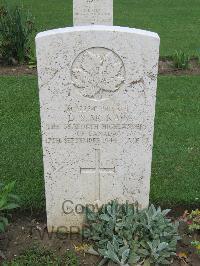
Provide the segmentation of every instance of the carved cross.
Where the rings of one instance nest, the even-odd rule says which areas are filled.
[[[107,173],[107,174],[111,173],[111,174],[115,173],[115,167],[111,168],[101,168],[100,165],[100,151],[99,149],[95,149],[95,167],[93,168],[80,168],[80,173],[89,174],[94,174],[95,176],[95,190],[96,200],[100,200],[101,196],[101,185],[100,187],[101,179],[101,174]]]

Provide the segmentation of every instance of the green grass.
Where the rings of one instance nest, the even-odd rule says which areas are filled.
[[[163,77],[159,78],[159,82],[157,100],[156,117],[155,130],[152,177],[151,188],[151,198],[153,202],[173,205],[182,204],[191,205],[195,204],[200,204],[200,184],[199,180],[200,174],[200,165],[199,161],[200,155],[200,101],[200,76],[186,77]]]
[[[36,78],[32,77],[22,77],[18,78],[14,77],[0,77],[0,126],[1,124],[0,133],[1,138],[0,141],[0,178],[7,181],[17,180],[16,186],[17,192],[21,199],[23,207],[35,207],[39,208],[44,206],[44,188],[42,158],[42,153],[40,131],[39,106],[37,84]]]
[[[63,255],[64,256],[56,255],[53,251],[49,250],[41,249],[37,248],[33,248],[26,251],[21,255],[12,261],[3,263],[3,266],[37,266],[35,265],[42,266],[47,266],[45,265],[52,266],[63,266],[61,265],[70,266],[78,266],[80,265],[78,261],[78,259],[75,254],[70,251]]]
[[[185,204],[189,205],[200,204],[200,184],[199,180],[200,166],[199,162],[200,154],[200,103],[200,77],[196,76],[186,77],[163,77],[159,77],[156,115],[155,138],[154,144],[153,165],[151,188],[151,200],[155,203],[174,206],[178,204]],[[7,182],[17,179],[16,192],[21,198],[22,208],[40,208],[44,206],[44,189],[42,155],[40,128],[38,93],[36,77],[0,77],[0,121],[1,127],[0,138],[0,178]]]
[[[171,56],[175,50],[182,50],[191,55],[195,55],[197,50],[200,49],[200,0],[150,0],[114,0],[114,24],[116,25],[134,27],[158,32],[161,38],[161,56]],[[21,3],[32,12],[36,19],[36,23],[38,31],[60,27],[71,26],[72,24],[72,0],[7,0],[7,3],[19,4]],[[5,0],[0,0],[1,5]]]

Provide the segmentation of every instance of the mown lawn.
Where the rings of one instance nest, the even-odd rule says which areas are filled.
[[[151,201],[158,204],[173,206],[186,204],[189,205],[200,204],[200,184],[199,180],[200,166],[199,162],[200,154],[200,103],[200,77],[163,77],[159,77],[156,115],[155,138],[153,158],[153,165],[151,189]],[[37,81],[36,77],[5,77],[0,77],[0,151],[0,179],[6,182],[17,179],[16,191],[21,197],[22,208],[29,208],[38,209],[44,206],[44,189],[40,127]]]
[[[22,207],[34,207],[39,208],[44,205],[44,187],[43,174],[42,153],[40,131],[39,104],[38,98],[37,81],[35,77],[22,77],[18,78],[14,77],[0,77],[0,139],[0,180],[8,181],[15,180],[17,181],[17,193],[20,197],[22,202]]]
[[[186,77],[160,77],[158,87],[154,142],[152,173],[151,194],[151,198],[153,202],[160,203],[175,205],[180,204],[192,205],[196,203],[200,204],[200,162],[200,103],[200,76]]]
[[[134,27],[158,32],[161,38],[161,56],[168,56],[173,54],[175,50],[183,50],[191,55],[195,55],[198,49],[200,53],[200,1],[198,0],[150,0],[114,0],[114,24],[116,25]],[[23,6],[31,11],[35,17],[38,32],[39,31],[60,27],[71,26],[72,24],[72,0],[0,0],[0,5],[6,2],[9,4],[23,4]]]

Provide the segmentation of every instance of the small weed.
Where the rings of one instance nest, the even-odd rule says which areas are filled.
[[[77,266],[79,265],[77,256],[73,253],[74,252],[69,251],[65,254],[65,257],[63,257],[67,260],[65,260],[67,264],[65,265],[72,266]]]
[[[185,52],[181,51],[175,51],[175,54],[173,56],[173,63],[175,68],[180,69],[188,69],[189,67],[189,62],[190,58]]]
[[[194,232],[196,230],[200,230],[200,209],[199,211],[198,209],[193,211],[189,214],[188,214],[187,218],[187,222],[189,226],[189,230],[192,232]]]
[[[185,218],[188,225],[188,227],[191,233],[193,233],[193,242],[192,240],[191,245],[195,248],[197,253],[200,254],[200,241],[197,240],[199,234],[200,226],[200,211],[199,209],[195,209],[197,210],[193,210],[191,213],[187,213],[186,211],[186,216]]]
[[[200,241],[193,241],[191,242],[192,246],[196,249],[197,254],[199,254],[200,256]]]
[[[199,47],[196,51],[196,56],[198,64],[200,65],[200,49]]]
[[[34,48],[31,48],[29,55],[29,60],[28,62],[29,68],[33,69],[31,68],[36,68],[37,66],[37,62],[35,50],[35,46]]]
[[[200,50],[198,50],[197,55],[198,64],[200,65]]]
[[[16,195],[12,194],[15,184],[15,182],[12,182],[4,186],[1,182],[0,185],[0,233],[5,231],[6,227],[8,224],[8,220],[6,216],[6,214],[7,212],[16,208],[20,206],[17,203],[19,199],[18,198]]]

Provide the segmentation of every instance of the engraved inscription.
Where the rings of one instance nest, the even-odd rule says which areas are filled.
[[[73,64],[71,73],[74,86],[82,96],[92,99],[98,100],[105,99],[111,97],[114,93],[120,89],[125,80],[125,70],[124,65],[121,59],[117,54],[110,50],[105,48],[95,47],[84,51],[78,55]]]
[[[51,124],[46,124],[45,128],[55,134],[51,137],[46,139],[46,143],[51,144],[92,144],[99,145],[105,143],[109,144],[118,143],[119,136],[126,134],[125,138],[127,142],[134,143],[138,143],[142,137],[142,131],[145,130],[145,126],[142,124],[136,124],[132,123],[128,124],[124,123],[125,124],[118,124],[104,123],[100,124],[84,123],[66,123],[60,124],[55,123]],[[66,135],[62,136],[59,136],[59,132],[61,132],[64,130],[66,131]],[[134,131],[134,136],[132,136],[132,131]]]
[[[88,25],[92,24],[99,25],[113,25],[113,0],[73,0],[73,13],[74,25]]]
[[[111,173],[111,174],[115,173],[115,167],[111,168],[101,168],[100,165],[100,151],[99,149],[95,149],[95,168],[80,168],[80,173],[87,174],[95,174],[95,194],[96,200],[100,200],[101,198],[101,185],[100,187],[101,181],[101,174],[104,173]]]

